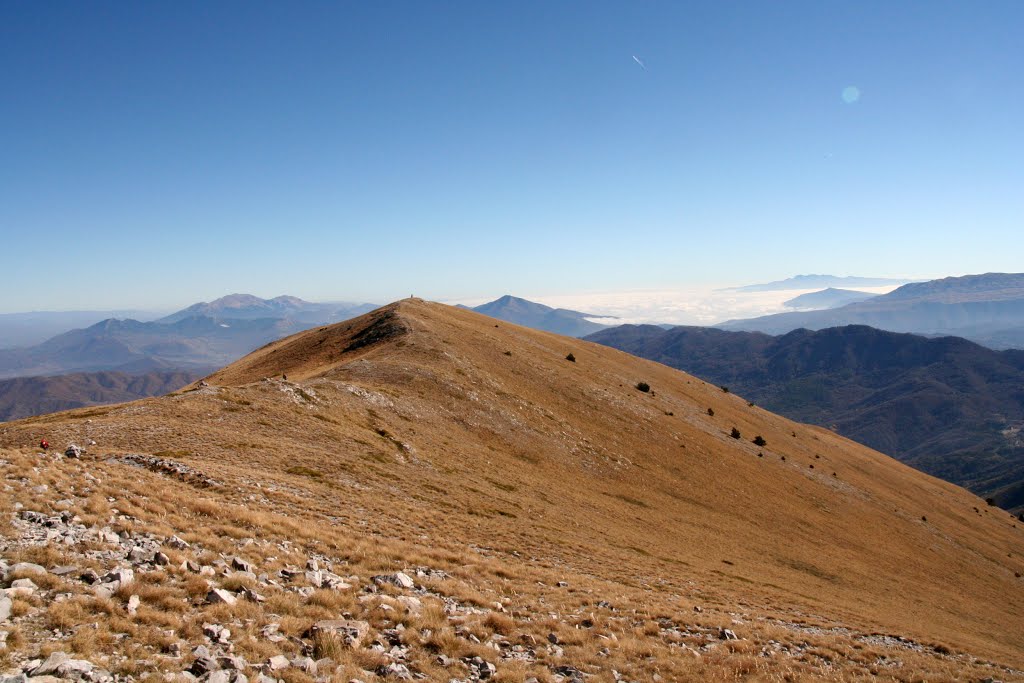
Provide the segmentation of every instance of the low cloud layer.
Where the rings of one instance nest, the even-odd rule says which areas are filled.
[[[597,316],[616,316],[618,324],[655,323],[685,325],[711,325],[732,319],[747,318],[793,310],[784,307],[782,303],[796,296],[819,290],[815,289],[784,290],[765,292],[745,292],[708,288],[689,288],[683,289],[644,290],[556,295],[527,295],[523,298],[557,308],[565,308],[593,314]],[[857,288],[862,291],[880,294],[892,291],[896,286]],[[484,303],[483,299],[447,301],[472,306]],[[605,319],[594,321],[606,324],[612,321]]]

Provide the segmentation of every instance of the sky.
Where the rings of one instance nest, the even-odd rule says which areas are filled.
[[[485,299],[505,294],[568,300],[586,293],[679,292],[781,279],[800,273],[922,278],[1023,269],[1024,237],[1024,2],[951,2],[733,2],[124,2],[46,3],[0,0],[0,245],[5,256],[0,312],[112,308],[170,309],[233,292],[382,303],[411,294],[437,300]]]

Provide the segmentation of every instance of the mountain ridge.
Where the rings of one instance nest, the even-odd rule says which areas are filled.
[[[728,291],[751,292],[798,290],[818,289],[828,287],[871,287],[893,285],[903,285],[911,280],[898,278],[882,278],[855,276],[838,276],[822,274],[806,274],[794,276],[783,280],[728,288]]]
[[[1024,274],[1004,273],[987,273],[904,285],[887,294],[825,311],[789,312],[742,320],[725,321],[714,326],[724,330],[757,331],[780,335],[801,327],[813,330],[852,324],[866,325],[889,331],[931,335],[957,335],[987,345],[999,343],[995,348],[1024,348]]]
[[[350,318],[376,308],[374,304],[344,302],[330,303],[313,303],[288,295],[281,295],[267,300],[250,294],[237,293],[224,296],[209,302],[199,302],[161,318],[156,322],[173,323],[189,317],[207,317],[227,319],[253,319],[276,318],[288,319],[315,324],[325,324]]]
[[[7,423],[0,430],[6,462],[46,481],[79,514],[89,514],[85,494],[67,489],[78,461],[40,458],[19,444],[96,440],[86,456],[100,478],[115,485],[126,532],[183,533],[202,548],[180,560],[229,566],[235,553],[282,571],[309,556],[359,580],[339,594],[312,591],[307,598],[280,580],[244,584],[214,571],[209,580],[240,603],[235,609],[184,600],[189,623],[222,623],[243,634],[248,619],[257,633],[285,607],[297,622],[276,619],[290,637],[258,650],[244,637],[232,642],[250,661],[317,645],[305,632],[318,619],[365,619],[368,638],[352,655],[363,669],[399,663],[434,680],[463,676],[475,655],[493,663],[500,676],[606,675],[611,666],[631,679],[726,680],[753,673],[809,679],[872,679],[881,671],[899,680],[981,677],[997,672],[978,658],[1017,670],[1024,665],[1024,635],[1010,627],[1024,616],[1020,585],[1024,540],[1014,518],[972,495],[823,429],[793,423],[677,370],[596,344],[501,322],[477,313],[417,300],[403,300],[350,321],[308,330],[280,339],[170,396]],[[386,641],[401,622],[409,652],[397,659],[370,654],[369,643]],[[391,585],[368,591],[369,577],[409,569],[423,593]],[[426,624],[397,610],[395,598],[416,597],[433,617]],[[121,462],[128,453],[165,462],[170,476]],[[522,661],[485,645],[496,637],[523,644]],[[192,651],[203,635],[181,628],[182,652]],[[266,603],[243,601],[243,585],[266,594]],[[179,579],[177,565],[162,571],[168,592]],[[900,662],[899,667],[879,669],[880,656]],[[138,656],[149,655],[147,640],[139,638]],[[450,611],[472,599],[475,611]],[[424,630],[447,634],[433,642]]]
[[[315,325],[330,324],[365,312],[374,306],[367,304],[314,304],[288,295],[266,300],[247,294],[232,294],[214,301],[195,304],[155,321],[111,318],[99,321],[85,328],[66,331],[31,347],[0,350],[0,379],[26,376],[109,371],[134,372],[161,369],[184,370],[222,366],[269,341]]]

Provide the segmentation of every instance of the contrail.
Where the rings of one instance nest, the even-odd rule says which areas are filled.
[[[644,70],[646,71],[647,70],[645,65],[643,61],[635,55],[631,56],[635,62]]]

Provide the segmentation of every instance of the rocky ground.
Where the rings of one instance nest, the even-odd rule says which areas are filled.
[[[381,562],[346,538],[332,544],[317,543],[317,533],[297,534],[281,521],[249,517],[225,499],[252,500],[256,490],[225,484],[179,461],[142,454],[79,455],[7,451],[0,462],[7,505],[0,547],[3,682],[199,680],[215,683],[408,680],[479,681],[803,680],[865,678],[912,680],[929,671],[929,680],[955,680],[964,667],[976,673],[975,680],[1016,680],[1024,674],[897,636],[865,633],[791,614],[788,618],[691,606],[675,613],[646,609],[624,588],[594,595],[599,586],[578,575],[555,581],[549,572],[525,573],[519,568],[471,570],[451,556],[435,555],[436,566],[416,563],[424,558],[392,547],[385,552],[395,570],[372,573]],[[352,528],[332,532],[352,537]]]

